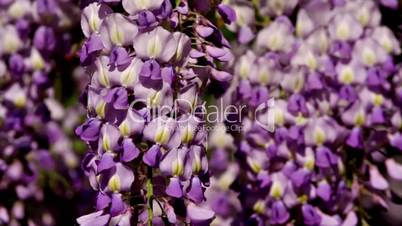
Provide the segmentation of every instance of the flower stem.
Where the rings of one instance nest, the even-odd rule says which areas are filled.
[[[148,226],[152,226],[153,216],[153,191],[152,172],[152,167],[147,166],[147,179],[146,183],[147,193],[147,200],[148,218]]]

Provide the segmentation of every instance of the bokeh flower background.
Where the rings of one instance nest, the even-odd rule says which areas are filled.
[[[279,225],[337,226],[402,225],[402,5],[399,0],[80,0],[0,0],[0,225],[25,226],[81,225],[86,226],[174,225],[254,226]]]

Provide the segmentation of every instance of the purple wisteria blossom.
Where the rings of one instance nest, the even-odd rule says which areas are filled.
[[[397,175],[401,168],[399,159],[401,148],[401,89],[400,68],[395,57],[401,53],[397,38],[389,28],[381,24],[380,4],[390,8],[398,8],[396,1],[273,1],[227,1],[236,13],[236,22],[227,26],[237,37],[233,68],[234,79],[223,99],[237,106],[246,106],[237,122],[241,129],[233,131],[222,125],[223,129],[213,134],[216,138],[210,139],[211,157],[210,164],[212,173],[211,188],[207,194],[207,202],[217,215],[211,225],[353,225],[366,224],[369,220],[363,213],[373,208],[387,208],[393,201],[398,202],[397,185],[401,178]],[[233,123],[227,120],[225,126]]]
[[[66,59],[71,50],[70,41],[72,40],[71,31],[73,27],[78,21],[74,20],[78,13],[78,8],[74,1],[40,0],[36,1],[24,0],[0,1],[0,143],[1,152],[0,157],[0,194],[2,198],[0,206],[0,225],[59,225],[61,220],[54,214],[63,208],[53,208],[49,203],[56,200],[67,203],[71,193],[81,188],[82,184],[79,177],[79,160],[73,150],[73,144],[65,131],[69,126],[62,122],[67,113],[64,108],[56,98],[53,82],[57,73],[56,64],[69,64]]]
[[[233,59],[229,43],[217,27],[204,16],[211,10],[218,10],[217,19],[230,23],[235,19],[235,12],[227,5],[201,5],[188,1],[170,1],[166,0],[150,1],[125,0],[121,1],[101,1],[88,4],[82,11],[81,26],[86,39],[81,48],[80,59],[92,79],[83,95],[83,102],[88,111],[88,120],[75,130],[77,135],[88,144],[89,151],[81,164],[93,189],[97,191],[96,212],[77,218],[79,225],[132,225],[143,224],[154,225],[190,223],[194,225],[205,225],[212,221],[215,215],[213,211],[206,206],[204,193],[210,183],[206,150],[206,134],[203,117],[196,109],[205,90],[212,85],[221,87],[217,95],[222,94],[232,79],[232,75],[225,71],[225,64]]]
[[[402,84],[400,3],[396,0],[86,0],[80,2],[65,0],[0,0],[0,225],[71,225],[96,226],[166,225],[259,226],[272,225],[345,226],[374,225],[401,225],[402,171]]]

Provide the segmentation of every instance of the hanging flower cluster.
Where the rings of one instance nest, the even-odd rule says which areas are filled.
[[[52,84],[56,73],[55,66],[56,60],[60,63],[64,56],[69,53],[70,31],[74,22],[73,18],[80,11],[71,1],[43,0],[34,1],[26,0],[2,0],[0,4],[0,147],[0,195],[2,200],[0,206],[0,225],[54,225],[59,223],[54,217],[55,210],[47,204],[49,196],[59,193],[61,197],[69,193],[61,190],[63,180],[77,178],[78,158],[73,152],[70,141],[63,131],[61,121],[64,111],[61,105],[56,101]],[[33,207],[41,211],[32,211]],[[60,179],[62,174],[64,178]]]
[[[378,1],[290,1],[270,0],[264,1],[233,1],[228,3],[236,13],[237,20],[227,28],[235,34],[239,44],[233,48],[235,56],[233,91],[226,94],[232,104],[246,106],[238,120],[242,131],[232,131],[233,138],[228,134],[220,136],[223,141],[235,140],[234,161],[230,162],[230,153],[217,148],[210,163],[218,162],[217,166],[228,166],[222,169],[214,168],[214,179],[208,203],[218,216],[214,225],[230,225],[234,223],[241,225],[355,225],[365,220],[361,214],[361,205],[368,202],[386,207],[386,200],[393,197],[393,188],[389,182],[401,180],[402,165],[396,161],[395,156],[402,151],[401,88],[400,65],[395,65],[394,56],[401,54],[400,43],[388,27],[381,25],[381,15]],[[397,8],[397,1],[380,1],[385,7]],[[360,203],[362,197],[367,201]]]
[[[0,225],[69,225],[98,226],[165,225],[261,226],[272,225],[347,226],[387,224],[400,225],[397,221],[402,193],[402,69],[399,0],[84,0],[80,2],[67,0],[0,0]],[[77,109],[77,92],[83,107]],[[84,155],[79,165],[79,154]]]
[[[177,1],[173,4],[170,0],[118,1],[93,2],[82,9],[81,26],[86,39],[80,53],[80,61],[92,79],[81,99],[88,110],[88,120],[75,131],[87,143],[90,150],[83,161],[82,165],[93,189],[97,191],[96,212],[81,217],[77,220],[80,225],[131,225],[142,224],[155,225],[189,223],[196,225],[207,224],[213,219],[215,213],[201,205],[205,201],[204,192],[209,185],[209,176],[205,145],[206,133],[204,126],[204,113],[198,107],[201,102],[200,98],[208,87],[218,88],[217,95],[222,94],[232,79],[231,74],[225,72],[225,63],[232,59],[229,43],[216,26],[205,16],[219,9],[220,15],[214,15],[212,19],[230,23],[235,18],[233,10],[222,5],[218,6],[207,1]]]

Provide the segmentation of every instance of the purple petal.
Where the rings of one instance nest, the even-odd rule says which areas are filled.
[[[305,99],[302,95],[298,94],[293,94],[293,95],[289,97],[288,103],[287,107],[288,111],[295,115],[297,115],[299,112],[305,115],[306,113],[307,115],[308,111]]]
[[[112,194],[112,198],[111,202],[110,213],[112,217],[122,214],[125,209],[125,207],[124,203],[122,199],[122,195],[120,194]]]
[[[218,81],[223,82],[227,82],[231,81],[233,77],[230,73],[223,71],[213,70],[212,73],[212,77]]]
[[[349,102],[353,102],[357,99],[357,95],[355,90],[352,86],[348,85],[347,86],[343,86],[340,90],[339,96],[340,98],[348,101]]]
[[[109,65],[113,65],[119,67],[123,66],[127,66],[129,65],[131,61],[131,56],[130,58],[129,54],[125,48],[121,47],[114,47],[111,52],[110,54],[109,61]]]
[[[402,134],[398,133],[394,135],[390,138],[391,140],[390,142],[391,146],[392,146],[400,150],[401,152],[402,150]]]
[[[323,200],[327,202],[330,200],[331,196],[331,188],[329,184],[324,182],[322,184],[321,182],[317,188],[316,192],[318,197],[319,197]]]
[[[204,38],[210,36],[214,31],[214,29],[208,26],[199,25],[197,26],[196,27],[196,31],[200,36]]]
[[[128,138],[127,138],[123,140],[123,152],[121,158],[122,161],[127,162],[131,161],[139,156],[140,152],[133,142],[132,139]]]
[[[3,207],[0,207],[0,220],[3,224],[4,223],[8,224],[10,219],[7,209]]]
[[[37,11],[39,14],[50,15],[55,14],[57,8],[58,9],[59,7],[56,0],[38,0],[37,3]]]
[[[96,208],[97,210],[101,210],[105,208],[110,204],[111,200],[109,196],[101,192],[99,192],[97,198],[96,204]]]
[[[225,23],[230,24],[230,23],[235,21],[236,19],[236,14],[234,10],[229,5],[223,4],[219,4],[218,7],[218,12],[222,17],[225,22]]]
[[[284,205],[282,201],[277,201],[273,203],[271,209],[272,209],[270,221],[273,224],[283,224],[287,222],[289,218],[289,213],[287,209]]]
[[[331,150],[326,147],[320,147],[317,149],[316,158],[316,165],[321,168],[328,168],[335,164],[337,164],[337,156],[333,154]]]
[[[112,168],[115,164],[114,160],[113,159],[113,153],[106,153],[104,154],[103,154],[98,165],[98,173],[100,173],[105,170]]]
[[[182,187],[183,187],[179,179],[180,178],[175,177],[171,177],[170,180],[169,184],[166,189],[165,191],[167,195],[172,196],[170,197],[181,198],[183,196],[183,192]]]
[[[371,116],[371,122],[374,124],[381,124],[385,122],[385,120],[382,108],[380,107],[374,107],[370,116]]]
[[[168,83],[170,85],[172,85],[175,78],[175,76],[174,69],[170,66],[166,67],[163,67],[161,71],[161,76],[163,80],[163,82]]]
[[[160,146],[156,144],[155,144],[144,154],[143,159],[144,163],[148,165],[149,166],[153,167],[157,167],[159,164],[160,159],[162,154],[161,155]]]
[[[21,76],[25,71],[25,67],[24,58],[19,54],[13,54],[9,59],[9,65],[11,73],[17,77]]]
[[[298,170],[292,174],[291,179],[291,180],[293,184],[296,188],[301,188],[302,186],[310,181],[310,172],[308,170],[304,169],[300,169]]]
[[[110,217],[110,215],[108,214],[102,215],[103,213],[103,211],[98,211],[87,215],[81,216],[81,217],[77,219],[77,223],[82,226],[104,226],[108,224]]]
[[[347,214],[346,218],[342,224],[341,226],[356,226],[358,223],[358,219],[355,212],[352,211]]]
[[[397,9],[398,7],[398,1],[396,0],[380,0],[380,3],[385,6],[392,9]]]
[[[102,50],[103,46],[101,38],[99,35],[93,34],[95,35],[91,35],[88,40],[87,40],[85,44],[87,47],[88,53],[91,54],[96,52]]]
[[[100,126],[101,128],[102,123],[99,119],[95,118],[90,118],[82,125],[78,127],[75,131],[78,136],[80,136],[81,139],[85,141],[94,141],[98,140],[100,131]]]
[[[185,1],[179,1],[181,2],[177,5],[176,10],[180,13],[185,15],[188,14],[189,9],[188,8],[188,3]]]
[[[246,44],[252,40],[255,36],[255,35],[251,29],[251,28],[247,26],[242,26],[244,27],[241,27],[239,32],[238,35],[238,39],[241,44]]]
[[[205,53],[199,51],[194,49],[193,48],[190,52],[190,57],[195,59],[198,58],[205,56]]]
[[[341,224],[339,217],[335,215],[336,216],[332,216],[322,213],[321,211],[321,225],[330,226],[337,226]]]
[[[138,14],[137,24],[138,24],[140,28],[147,28],[152,26],[156,24],[157,20],[154,14],[151,12],[147,10],[143,11],[142,11],[139,13]]]
[[[394,179],[398,180],[402,180],[402,164],[398,163],[393,159],[387,159],[385,162],[386,168],[389,176]]]
[[[159,8],[162,6],[163,0],[149,0],[139,1],[127,0],[123,0],[122,3],[124,10],[128,13],[132,15],[134,15],[138,13],[143,10],[154,10]]]
[[[117,87],[112,89],[111,89],[104,98],[105,102],[113,105],[113,107],[117,110],[124,110],[128,108],[128,96],[127,91],[125,88],[121,87]]]
[[[307,225],[312,226],[320,225],[321,221],[321,216],[319,215],[314,207],[308,204],[306,204],[302,206],[302,211],[304,223]]]
[[[363,146],[363,137],[361,133],[361,129],[359,127],[355,127],[350,134],[347,139],[346,142],[348,145],[354,148],[362,148]]]
[[[211,56],[215,58],[217,58],[225,55],[228,52],[224,49],[220,48],[208,45],[207,44],[206,49],[207,53]]]
[[[370,175],[370,183],[373,188],[380,190],[384,190],[388,189],[389,185],[387,181],[380,173],[377,167],[373,166],[371,166],[369,171]]]
[[[48,54],[53,51],[56,47],[57,40],[53,29],[49,27],[41,26],[36,31],[33,42],[34,42],[34,46],[42,53],[44,54]]]
[[[95,167],[96,167],[95,161],[97,160],[97,155],[93,154],[95,153],[88,152],[83,158],[81,163],[81,167],[83,171],[84,171],[86,175]]]
[[[316,73],[314,73],[309,76],[308,77],[307,85],[308,89],[313,91],[314,90],[319,90],[323,89],[324,86],[320,79],[319,75]]]
[[[209,209],[197,206],[194,204],[190,202],[187,207],[187,215],[191,222],[195,224],[200,224],[204,223],[206,224],[210,222],[214,217],[214,212]]]
[[[143,86],[147,88],[152,88],[156,90],[160,90],[162,87],[162,81],[161,70],[160,66],[156,60],[147,60],[149,61],[145,61],[143,65],[139,74],[140,76],[140,80]]]
[[[188,198],[197,204],[202,202],[204,199],[204,195],[200,179],[196,176],[194,176],[191,180],[190,185],[188,189],[187,194]]]

